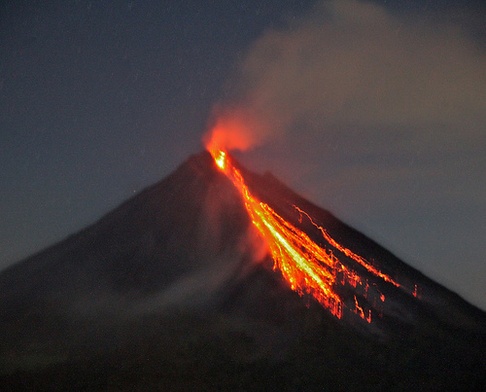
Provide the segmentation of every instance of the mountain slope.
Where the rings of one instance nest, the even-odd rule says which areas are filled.
[[[215,168],[210,154],[204,152],[190,158],[170,176],[126,202],[92,226],[6,270],[0,276],[0,384],[3,390],[227,390],[411,390],[481,389],[486,386],[486,314],[404,263],[370,239],[341,222],[331,214],[300,197],[270,175],[259,176],[240,167],[252,191],[284,217],[317,239],[315,228],[295,213],[294,204],[303,208],[337,240],[400,281],[405,289],[396,288],[366,276],[387,298],[379,310],[383,314],[369,325],[349,311],[340,321],[310,298],[293,293],[272,268],[273,263],[253,246],[255,236],[239,195],[229,180]],[[362,294],[347,288],[347,300],[371,301]],[[416,283],[419,289],[418,299],[411,294]]]

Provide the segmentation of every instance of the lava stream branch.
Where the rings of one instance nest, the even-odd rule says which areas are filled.
[[[304,211],[300,208],[294,204],[294,208],[302,215],[304,215],[308,218],[312,225],[320,231],[324,239],[332,246],[347,256],[355,261],[363,267],[369,272],[382,279],[392,284],[396,287],[402,287],[396,281],[389,276],[384,273],[380,271],[376,268],[364,258],[356,254],[349,249],[341,245],[331,237],[327,231],[321,226],[315,223],[308,213]]]

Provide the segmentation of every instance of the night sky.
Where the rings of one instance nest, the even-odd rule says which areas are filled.
[[[218,113],[239,118],[254,148],[236,155],[247,167],[262,172],[269,169],[286,184],[379,242],[409,264],[486,310],[486,84],[486,8],[481,1],[215,1],[78,1],[3,1],[0,10],[0,269],[5,267],[85,227],[139,191],[168,175],[189,156],[203,149],[201,139]]]

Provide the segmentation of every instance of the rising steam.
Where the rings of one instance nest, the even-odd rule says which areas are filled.
[[[486,57],[458,26],[437,21],[431,24],[397,18],[375,3],[349,0],[323,2],[317,5],[311,14],[286,29],[268,31],[252,46],[241,64],[234,83],[236,98],[229,104],[219,103],[205,140],[216,139],[223,148],[245,150],[272,140],[278,135],[305,136],[321,146],[325,137],[341,126],[360,126],[369,129],[355,141],[351,141],[351,148],[365,141],[375,143],[385,128],[387,133],[402,132],[401,127],[407,127],[411,137],[417,129],[439,123],[445,127],[468,123],[473,125],[485,120],[486,82],[484,75]],[[473,126],[460,130],[478,135],[481,130]],[[447,128],[443,138],[457,137]]]

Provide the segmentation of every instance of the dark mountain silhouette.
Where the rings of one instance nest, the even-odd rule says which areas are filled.
[[[240,167],[252,191],[284,217],[317,239],[315,227],[299,218],[293,205],[302,207],[340,243],[366,258],[402,284],[402,289],[379,280],[358,267],[353,268],[387,299],[380,306],[357,289],[343,288],[344,301],[349,304],[356,298],[378,315],[369,325],[348,309],[339,320],[311,298],[291,291],[278,273],[272,270],[273,261],[258,252],[252,244],[253,231],[239,194],[230,181],[217,170],[208,152],[190,158],[171,175],[123,204],[90,227],[0,273],[0,390],[118,390],[277,390],[281,391],[328,390],[486,390],[486,314],[401,261],[381,246],[293,192],[269,174],[259,176]],[[344,255],[339,255],[347,266],[352,264]]]

